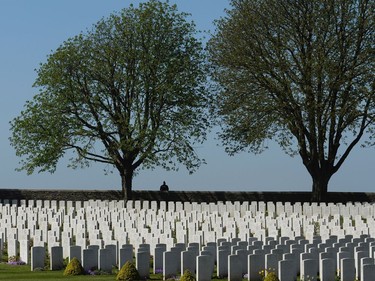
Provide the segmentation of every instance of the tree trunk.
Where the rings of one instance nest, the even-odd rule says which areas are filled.
[[[320,173],[317,175],[312,176],[313,183],[312,190],[312,196],[311,200],[315,202],[319,202],[326,201],[327,199],[328,188],[328,184],[330,177],[331,176],[328,176],[323,173]]]
[[[131,200],[132,198],[132,183],[133,175],[133,171],[134,170],[128,169],[121,174],[122,186],[122,190],[123,198],[126,200]]]

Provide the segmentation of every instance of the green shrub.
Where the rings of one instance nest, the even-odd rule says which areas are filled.
[[[67,257],[63,259],[63,269],[64,269],[68,266],[69,262],[69,257]]]
[[[181,276],[180,281],[194,281],[196,280],[194,276],[191,271],[190,272],[187,268],[187,270],[185,270],[183,275]]]
[[[69,263],[64,271],[63,275],[65,276],[76,275],[84,275],[85,273],[83,268],[81,264],[78,259],[74,257]]]
[[[264,281],[279,281],[279,279],[276,273],[274,272],[269,272],[265,278]]]
[[[140,277],[138,272],[133,262],[127,261],[129,262],[126,262],[117,275],[116,280],[124,280],[129,281],[140,280]]]

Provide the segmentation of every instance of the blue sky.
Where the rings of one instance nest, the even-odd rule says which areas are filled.
[[[116,171],[108,175],[104,175],[104,167],[99,164],[94,165],[90,168],[73,170],[66,167],[67,159],[62,160],[54,174],[47,173],[28,175],[24,172],[14,171],[18,166],[19,159],[10,145],[8,139],[10,135],[9,122],[20,113],[26,101],[31,99],[38,91],[31,87],[36,77],[34,69],[38,68],[39,64],[65,40],[89,28],[100,19],[133,3],[137,5],[140,1],[100,0],[66,0],[62,1],[40,0],[0,0],[0,91],[2,99],[0,105],[0,188],[73,189],[120,189],[120,179]],[[133,183],[134,189],[156,190],[165,179],[171,190],[268,191],[311,191],[311,180],[299,157],[291,158],[283,153],[277,145],[269,142],[270,149],[259,155],[244,153],[231,157],[227,155],[213,132],[207,141],[197,149],[197,153],[208,162],[191,176],[183,167],[177,172],[167,172],[160,169],[150,170],[140,170]],[[375,166],[375,148],[362,149],[358,146],[354,150],[338,173],[334,175],[330,183],[329,191],[374,191],[373,175]],[[229,7],[229,0],[175,0],[179,10],[193,14],[191,18],[200,30],[214,30],[213,20],[224,15],[224,9]]]

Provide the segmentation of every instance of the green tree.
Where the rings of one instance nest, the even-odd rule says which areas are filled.
[[[232,154],[243,151],[258,153],[265,149],[264,140],[273,139],[290,155],[300,155],[304,165],[312,178],[312,199],[320,201],[325,199],[330,178],[338,171],[352,150],[360,141],[363,135],[369,136],[364,144],[374,136],[375,114],[374,71],[374,1],[360,0],[232,0],[227,15],[216,22],[217,29],[209,44],[209,55],[212,66],[212,75],[218,86],[218,93],[216,97],[217,113],[223,119],[221,137],[227,151]]]
[[[178,163],[182,163],[192,173],[204,161],[195,153],[194,144],[204,141],[209,124],[207,116],[208,95],[205,90],[206,76],[205,56],[202,44],[196,37],[197,33],[194,23],[187,21],[188,14],[178,12],[175,5],[152,0],[137,7],[132,6],[101,20],[91,29],[65,41],[59,48],[49,55],[46,63],[41,64],[34,87],[40,88],[40,92],[30,101],[26,103],[24,111],[18,117],[11,121],[12,136],[10,140],[18,156],[22,156],[20,169],[32,173],[36,170],[54,172],[59,159],[68,151],[73,151],[73,156],[70,166],[74,167],[87,165],[92,161],[104,163],[118,170],[122,181],[122,188],[125,198],[131,198],[132,182],[135,170],[140,167],[147,168],[158,166],[168,169],[178,169]]]

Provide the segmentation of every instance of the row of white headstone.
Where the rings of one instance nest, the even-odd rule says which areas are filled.
[[[241,280],[246,274],[249,281],[262,281],[262,274],[273,271],[277,273],[281,281],[294,281],[299,274],[307,280],[316,280],[319,275],[321,281],[334,281],[337,271],[343,281],[356,279],[364,281],[375,280],[375,268],[374,259],[375,239],[364,236],[357,238],[347,237],[338,241],[336,237],[332,237],[323,243],[319,237],[315,237],[313,244],[303,239],[290,240],[286,238],[278,240],[267,239],[267,244],[255,239],[247,241],[220,239],[216,242],[209,242],[206,246],[200,247],[198,243],[191,243],[187,244],[178,243],[168,251],[165,244],[158,244],[152,251],[149,244],[142,244],[136,249],[135,256],[136,266],[142,278],[149,278],[150,266],[150,257],[153,256],[153,273],[163,273],[164,279],[181,274],[187,269],[194,273],[199,281],[211,280],[216,263],[217,269],[217,276],[234,280]],[[82,264],[86,271],[95,268],[110,272],[113,266],[122,266],[128,261],[134,262],[134,249],[131,244],[127,244],[118,249],[117,245],[107,245],[101,249],[96,245],[89,246],[82,250],[80,246],[71,246],[69,250],[69,259],[76,257]],[[31,270],[44,266],[46,251],[44,247],[32,247]],[[51,248],[50,261],[50,270],[61,269],[63,262],[62,247],[56,246]]]
[[[187,268],[196,273],[198,280],[211,280],[214,264],[217,264],[217,274],[235,281],[247,273],[249,280],[260,280],[259,271],[270,268],[278,273],[281,281],[292,280],[299,274],[314,280],[319,272],[322,280],[332,280],[338,270],[342,280],[353,280],[352,276],[365,280],[375,280],[374,263],[375,239],[374,204],[314,204],[266,203],[262,202],[242,203],[220,202],[216,204],[178,203],[129,201],[125,204],[121,201],[91,201],[81,202],[39,201],[3,201],[0,205],[0,256],[5,242],[9,256],[19,256],[22,260],[31,264],[32,269],[43,266],[46,253],[50,255],[52,269],[61,268],[63,257],[78,257],[86,270],[96,267],[107,272],[114,265],[121,267],[126,261],[133,259],[133,250],[135,248],[137,267],[143,277],[148,275],[151,255],[154,259],[154,271],[163,272],[164,277],[182,273]],[[28,260],[31,248],[31,261]]]

